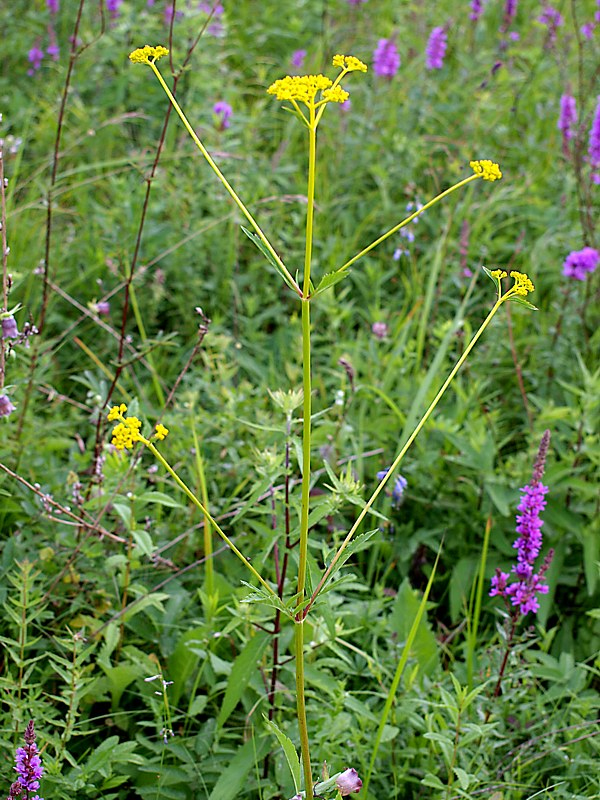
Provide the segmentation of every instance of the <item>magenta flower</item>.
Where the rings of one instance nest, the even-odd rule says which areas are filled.
[[[21,747],[17,748],[15,759],[16,764],[15,769],[18,775],[17,783],[21,786],[21,791],[31,800],[44,800],[37,795],[31,797],[30,793],[38,790],[40,785],[39,781],[43,773],[43,769],[41,761],[35,741],[36,737],[34,729],[34,723],[32,719],[28,724],[24,733],[25,747]],[[11,787],[11,794],[15,785],[14,783]]]
[[[584,23],[580,28],[581,35],[590,40],[593,36],[594,30],[594,23]]]
[[[106,0],[106,7],[109,14],[112,19],[115,19],[119,17],[120,13],[119,9],[122,4],[123,0]]]
[[[595,249],[590,247],[586,247],[579,251],[572,251],[565,260],[563,266],[563,276],[574,278],[581,281],[585,280],[587,274],[594,272],[600,261],[600,253]]]
[[[395,41],[391,39],[379,39],[378,44],[373,54],[373,69],[376,74],[381,77],[392,78],[397,72],[400,66],[401,60]]]
[[[47,5],[48,11],[52,14],[57,14],[59,9],[59,0],[47,0]]]
[[[41,64],[44,57],[44,52],[36,45],[28,51],[27,57],[32,67],[29,69],[27,74],[31,76],[32,75],[41,68]]]
[[[593,169],[600,167],[600,96],[598,96],[595,112],[589,136],[589,142],[588,157]]]
[[[7,396],[3,394],[0,394],[0,417],[7,417],[15,410],[15,406],[11,402]]]
[[[469,19],[473,21],[477,21],[481,15],[483,11],[483,0],[472,0],[470,5],[470,9]]]
[[[353,768],[348,768],[337,776],[336,781],[336,786],[342,796],[346,796],[352,793],[359,792],[362,787],[362,781],[359,777],[357,771]]]
[[[513,20],[516,15],[517,7],[517,0],[506,0],[505,3],[504,13],[503,26],[505,30],[509,27]]]
[[[491,580],[490,596],[502,596],[509,607],[513,606],[512,615],[525,615],[530,612],[534,613],[540,608],[537,595],[549,592],[544,577],[550,565],[554,553],[551,549],[536,573],[534,567],[542,545],[541,529],[543,525],[540,515],[546,505],[545,496],[549,489],[541,483],[551,434],[547,429],[542,438],[530,483],[521,489],[522,497],[518,509],[521,513],[516,517],[517,523],[516,530],[519,536],[512,546],[517,550],[517,563],[511,568],[516,580],[509,584],[511,575],[498,569]]]
[[[372,324],[371,330],[374,336],[378,339],[383,340],[387,336],[388,332],[388,327],[386,323],[381,321],[377,321]]]
[[[357,6],[363,3],[367,2],[367,0],[347,0],[348,4],[352,6]]]
[[[562,94],[560,101],[560,113],[558,123],[558,128],[561,132],[565,141],[574,137],[574,129],[577,118],[576,102],[574,97],[567,94]]]
[[[304,48],[293,52],[291,59],[292,66],[298,69],[302,68],[307,52]]]
[[[213,107],[213,112],[218,119],[219,125],[219,130],[223,130],[230,127],[230,119],[232,115],[232,107],[224,101],[218,101]]]
[[[426,54],[425,67],[429,70],[442,68],[447,46],[447,36],[444,27],[438,26],[433,29],[430,35],[426,48]]]

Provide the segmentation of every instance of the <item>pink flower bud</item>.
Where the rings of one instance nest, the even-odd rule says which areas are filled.
[[[336,785],[342,796],[346,796],[352,793],[359,792],[362,787],[362,781],[359,777],[357,771],[353,768],[348,768],[337,777],[336,781]]]

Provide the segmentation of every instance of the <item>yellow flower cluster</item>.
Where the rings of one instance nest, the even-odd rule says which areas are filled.
[[[356,71],[367,72],[367,65],[356,57],[337,54],[333,58],[333,66],[338,67],[347,71]]]
[[[324,90],[322,94],[322,98],[328,102],[333,102],[342,103],[346,101],[349,97],[349,93],[342,89],[339,85],[332,88]]]
[[[143,440],[139,430],[141,426],[141,421],[136,417],[127,417],[113,429],[111,442],[117,450],[128,449],[132,449],[135,442]]]
[[[533,292],[535,288],[532,282],[529,278],[527,274],[516,271],[511,271],[510,276],[514,279],[515,283],[508,292],[509,295],[527,296],[528,293]],[[492,278],[501,279],[508,277],[507,271],[501,269],[497,269],[490,272]]]
[[[155,428],[155,435],[156,439],[163,440],[165,439],[169,432],[166,427],[159,423]]]
[[[470,165],[474,172],[485,180],[493,181],[502,178],[502,172],[501,172],[498,164],[486,159],[487,160],[482,160],[470,161]]]
[[[535,288],[532,282],[527,275],[527,274],[511,270],[510,275],[515,281],[513,288],[514,293],[521,296],[527,296],[528,293],[533,292]]]
[[[142,48],[138,48],[130,53],[129,58],[133,63],[144,63],[148,64],[151,63],[150,59],[152,59],[152,63],[169,53],[169,50],[163,46],[151,46],[147,45]]]
[[[141,441],[146,444],[150,443],[140,432],[141,422],[137,417],[133,416],[125,417],[127,410],[127,405],[123,403],[118,406],[113,406],[110,410],[107,416],[109,421],[120,421],[113,430],[111,443],[119,450],[126,449],[132,449],[135,442]],[[153,439],[164,440],[169,432],[167,428],[159,422],[155,427],[155,431]]]
[[[312,104],[318,91],[322,91],[327,89],[332,86],[332,80],[321,74],[316,75],[298,76],[287,76],[274,82],[267,90],[268,93],[275,95],[278,100],[297,100],[308,105]]]

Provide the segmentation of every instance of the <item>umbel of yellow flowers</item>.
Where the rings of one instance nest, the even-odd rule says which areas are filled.
[[[113,406],[110,410],[107,417],[109,421],[119,421],[112,432],[112,438],[111,442],[117,450],[132,449],[135,443],[140,441],[147,445],[150,441],[144,437],[140,432],[141,422],[137,417],[133,416],[125,417],[127,411],[127,407],[124,403],[119,406]],[[160,423],[155,426],[155,431],[151,439],[163,440],[168,435],[168,429]]]

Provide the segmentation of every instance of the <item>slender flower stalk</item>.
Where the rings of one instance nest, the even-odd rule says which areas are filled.
[[[161,424],[156,425],[154,435],[149,440],[140,433],[141,422],[136,416],[124,417],[128,407],[124,404],[119,405],[112,407],[108,415],[108,421],[119,421],[112,432],[112,444],[118,449],[132,449],[136,442],[141,442],[150,450],[196,507],[200,510],[216,531],[238,558],[269,593],[276,597],[276,593],[244,556],[224,532],[205,506],[188,487],[153,444],[153,440],[162,440],[168,435],[168,429]]]
[[[173,107],[179,116],[187,131],[211,168],[232,198],[240,210],[249,222],[276,265],[288,286],[301,296],[300,288],[278,255],[254,218],[227,180],[198,137],[156,66],[155,61],[168,54],[168,49],[161,46],[152,47],[147,45],[134,51],[128,56],[133,63],[144,63],[151,67]]]
[[[513,286],[505,292],[501,294],[501,280],[507,277],[507,273],[503,270],[496,270],[491,272],[485,270],[489,277],[496,282],[498,293],[498,299],[456,363],[433,400],[405,444],[401,449],[379,484],[363,508],[325,571],[304,610],[305,617],[326,583],[331,573],[360,526],[363,520],[401,462],[410,447],[424,426],[479,339],[501,306],[507,301],[512,299],[523,303],[532,309],[536,308],[523,300],[529,292],[534,291],[534,287],[527,275],[514,271],[510,273],[514,280]]]
[[[440,193],[423,205],[419,205],[414,212],[376,239],[336,270],[338,272],[342,272],[368,253],[414,220],[428,209],[458,189],[480,178],[490,181],[501,179],[502,173],[496,163],[486,160],[471,161],[470,165],[474,173]]]

